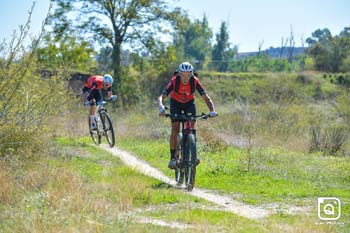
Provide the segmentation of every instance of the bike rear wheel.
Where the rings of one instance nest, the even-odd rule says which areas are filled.
[[[113,147],[115,144],[115,140],[114,129],[110,118],[107,112],[103,112],[102,114],[101,112],[101,117],[104,133],[104,135],[106,138],[110,147]]]
[[[188,191],[192,191],[194,187],[195,183],[196,169],[196,162],[197,158],[196,143],[195,136],[192,134],[188,134],[185,143],[184,159],[185,157],[185,174],[186,188]]]
[[[101,143],[101,139],[102,135],[101,135],[98,127],[99,127],[97,120],[95,118],[95,125],[97,126],[96,130],[92,130],[90,129],[91,123],[89,118],[89,124],[90,134],[93,141],[96,145],[100,145]]]

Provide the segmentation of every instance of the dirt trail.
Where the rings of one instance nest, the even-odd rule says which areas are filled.
[[[232,199],[232,197],[228,195],[224,195],[215,193],[215,191],[198,188],[194,188],[193,192],[186,192],[190,195],[205,199],[210,202],[217,204],[221,210],[233,213],[240,216],[251,219],[258,219],[263,218],[278,211],[278,206],[274,205],[266,206],[254,206],[245,204]],[[115,156],[119,157],[125,164],[146,175],[157,179],[172,186],[177,187],[175,180],[168,177],[163,173],[157,169],[153,167],[146,162],[140,159],[128,152],[117,148],[116,147],[112,148],[101,144],[101,148],[112,153]],[[286,211],[289,213],[298,212],[303,210],[296,207],[291,207]]]

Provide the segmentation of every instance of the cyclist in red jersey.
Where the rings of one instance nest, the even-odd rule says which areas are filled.
[[[90,129],[92,130],[96,129],[96,127],[94,119],[96,108],[96,103],[102,101],[102,96],[101,91],[102,89],[106,90],[108,94],[107,99],[111,99],[115,100],[117,98],[116,96],[112,94],[112,89],[113,79],[111,75],[107,74],[103,75],[105,76],[98,75],[94,75],[88,78],[83,89],[83,100],[85,105],[89,105],[90,106],[89,117],[90,125]]]
[[[196,115],[196,109],[194,101],[194,94],[195,90],[197,90],[208,107],[210,112],[209,113],[210,117],[214,117],[218,114],[215,111],[214,105],[211,99],[206,92],[196,76],[195,76],[193,72],[194,70],[192,65],[188,62],[180,63],[178,70],[178,74],[175,74],[170,81],[161,95],[158,99],[158,108],[160,117],[165,115],[165,108],[163,104],[163,100],[170,95],[170,114],[181,114],[182,110],[186,114],[194,116]],[[180,123],[176,120],[172,120],[172,127],[170,139],[170,151],[171,157],[168,166],[171,169],[175,169],[176,164],[175,157],[177,140],[177,136],[180,130]],[[191,127],[194,129],[195,121],[191,121]]]

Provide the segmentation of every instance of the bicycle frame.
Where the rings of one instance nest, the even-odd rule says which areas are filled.
[[[111,120],[109,116],[106,108],[104,108],[105,101],[97,102],[97,106],[95,114],[95,122],[97,127],[97,131],[90,130],[90,134],[93,140],[97,145],[101,144],[101,140],[102,136],[105,136],[110,146],[113,147],[115,143],[114,129],[113,128]]]
[[[96,103],[95,118],[96,123],[97,131],[101,133],[104,129],[104,125],[102,124],[102,120],[101,120],[103,117],[104,112],[108,112],[107,111],[104,107],[104,103],[106,102],[102,101]]]
[[[196,138],[196,129],[191,127],[192,122],[190,121],[192,120],[188,120],[185,122],[181,121],[181,131],[182,133],[181,146],[184,157],[183,155],[183,161],[185,164],[188,163],[192,162],[192,159],[194,162],[196,158],[191,158],[191,160],[189,160],[189,156],[186,150],[190,148],[186,148],[186,141],[191,133],[192,135],[193,133],[195,140]]]
[[[100,122],[98,123],[102,123],[102,130],[105,130],[105,125],[103,123],[105,119],[102,118],[104,118],[104,114],[107,113],[107,109],[104,108],[104,102],[103,102],[99,104],[98,103],[96,110],[96,114],[95,112],[96,116],[100,119]],[[100,124],[99,126],[101,126]]]
[[[196,118],[207,119],[209,115],[202,113],[202,115],[196,116],[189,116],[181,114],[177,114],[173,115],[169,114],[164,115],[173,119],[179,120],[181,123],[180,148],[177,148],[176,158],[175,179],[178,185],[182,184],[185,175],[185,183],[187,191],[191,191],[194,187],[196,170],[197,162],[196,139],[196,129],[191,127],[192,123]]]

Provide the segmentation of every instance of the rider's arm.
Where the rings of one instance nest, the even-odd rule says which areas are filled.
[[[163,92],[158,98],[158,107],[159,115],[163,116],[165,113],[165,108],[163,104],[164,99],[167,98],[170,93],[173,89],[173,83],[174,82],[170,81]]]
[[[168,97],[168,96],[173,89],[173,83],[171,80],[167,85],[165,89],[162,93],[158,98],[158,103],[157,101],[158,107],[164,106],[163,105],[163,100]]]
[[[167,99],[167,95],[165,94],[163,94],[159,96],[158,99],[158,108],[159,114],[160,116],[164,116],[165,114],[165,106],[163,105],[163,101],[166,97]]]
[[[83,94],[82,97],[83,103],[86,103],[88,95],[90,94],[90,89],[88,87],[84,86],[82,90]]]
[[[205,95],[206,93],[206,92],[203,86],[198,79],[194,80],[197,82],[196,87],[197,92],[198,91],[201,96]]]
[[[213,103],[211,99],[204,89],[202,85],[197,78],[197,83],[196,88],[199,93],[209,109],[210,112],[215,112],[215,108]]]
[[[92,82],[90,85],[89,89],[92,91],[98,88],[98,84],[96,82]]]
[[[112,96],[112,91],[108,91],[107,93],[107,97],[109,100]]]
[[[158,107],[162,106],[163,104],[164,99],[168,98],[167,97],[167,95],[165,94],[163,94],[158,97],[158,101],[157,104],[158,102]]]
[[[168,96],[173,89],[174,89],[173,83],[171,80],[167,85],[165,89],[162,93],[162,95]]]
[[[112,91],[112,87],[109,87],[105,90],[107,91],[107,95],[106,99],[111,99],[113,94]]]
[[[209,111],[214,112],[215,112],[215,108],[213,103],[211,99],[208,95],[209,94],[205,94],[201,96],[203,97],[202,98],[205,102],[209,109]]]

